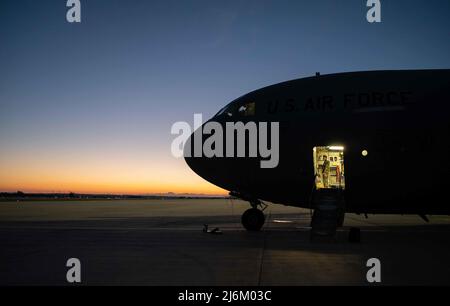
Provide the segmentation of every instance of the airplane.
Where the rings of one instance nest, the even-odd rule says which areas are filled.
[[[450,215],[449,194],[447,188],[450,175],[450,157],[449,153],[450,131],[450,69],[430,69],[425,70],[393,70],[350,72],[313,76],[288,81],[265,87],[241,96],[227,105],[212,118],[203,124],[213,121],[225,126],[226,122],[279,122],[279,161],[277,166],[272,168],[260,168],[261,157],[191,157],[185,154],[185,161],[194,172],[211,183],[229,191],[230,195],[248,201],[252,207],[242,214],[242,224],[248,231],[259,231],[265,223],[264,206],[265,202],[312,209],[311,233],[319,236],[334,235],[337,227],[342,227],[346,213],[366,214],[416,214],[428,221],[427,215]],[[184,148],[192,146],[193,132]]]

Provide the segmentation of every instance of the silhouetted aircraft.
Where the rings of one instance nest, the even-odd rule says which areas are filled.
[[[272,168],[261,168],[262,157],[184,157],[187,163],[193,171],[208,181],[229,191],[231,195],[250,202],[251,208],[242,215],[243,226],[249,230],[258,230],[263,226],[265,218],[261,208],[265,206],[262,201],[314,209],[312,220],[312,233],[327,235],[332,234],[343,224],[345,213],[417,214],[427,221],[426,214],[450,214],[448,182],[450,174],[449,134],[450,128],[450,69],[435,70],[412,70],[355,72],[313,76],[280,83],[251,92],[231,102],[209,121],[217,122],[225,128],[226,122],[279,122],[279,161],[277,166]],[[193,146],[193,133],[184,150]],[[247,138],[245,142],[247,153],[249,142]]]

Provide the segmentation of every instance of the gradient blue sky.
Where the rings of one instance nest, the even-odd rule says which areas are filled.
[[[178,120],[192,122],[194,113],[202,113],[208,118],[231,100],[249,91],[274,83],[311,75],[318,71],[325,73],[360,70],[428,68],[450,68],[450,0],[431,1],[382,0],[382,23],[369,25],[365,17],[367,10],[364,0],[266,1],[237,1],[191,0],[167,1],[82,0],[82,24],[68,24],[66,18],[66,0],[43,1],[1,0],[0,7],[0,190],[102,192],[194,192],[217,193],[222,191],[194,175],[183,161],[172,157],[170,151],[170,126]]]

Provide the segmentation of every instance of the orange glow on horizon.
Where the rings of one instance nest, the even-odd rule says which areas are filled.
[[[2,180],[0,187],[0,192],[12,192],[21,191],[27,193],[66,193],[70,192],[92,194],[133,194],[137,195],[174,193],[177,194],[193,194],[216,195],[228,195],[227,191],[211,184],[207,182],[183,183],[182,185],[168,184],[145,183],[129,182],[118,183],[110,182],[95,183],[79,182],[71,182],[65,181],[55,182],[51,180],[38,182],[31,179],[22,181],[6,183]]]
[[[74,156],[70,155],[57,155],[51,156],[47,154],[39,156],[35,151],[33,155],[9,156],[0,160],[0,191],[9,192],[14,192],[18,191],[42,193],[46,192],[57,193],[69,193],[67,192],[98,194],[162,194],[171,192],[181,194],[227,195],[228,192],[206,181],[194,173],[185,163],[183,159],[176,159],[170,156],[127,156],[126,154],[105,156],[94,154]]]
[[[212,195],[223,196],[228,195],[228,191],[222,189],[214,186],[210,188],[204,185],[205,189],[200,187],[195,189],[190,188],[174,186],[165,189],[135,186],[131,186],[127,188],[122,186],[85,186],[81,185],[77,186],[76,185],[66,186],[50,186],[46,187],[40,186],[29,186],[25,188],[22,188],[14,186],[6,186],[0,185],[0,192],[14,192],[21,191],[27,193],[68,193],[73,192],[79,194],[99,194],[126,195],[124,194],[133,195],[141,195],[164,194],[172,193],[177,194],[182,194],[203,195],[214,196]]]

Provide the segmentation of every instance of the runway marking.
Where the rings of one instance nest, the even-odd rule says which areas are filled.
[[[31,230],[92,230],[115,231],[131,230],[140,231],[177,231],[202,232],[201,226],[195,227],[147,227],[43,227],[39,226],[33,227],[1,226],[0,230],[18,230],[22,231]],[[443,229],[429,229],[404,231],[401,226],[396,229],[376,229],[365,226],[361,228],[361,232],[390,232],[413,233],[442,233]],[[311,227],[271,227],[269,232],[278,232],[283,231],[287,232],[298,231],[309,231]],[[223,231],[234,231],[247,232],[239,225],[231,227],[219,227]],[[349,230],[345,228],[343,229],[337,229],[338,232],[345,232]]]
[[[78,226],[68,226],[64,227],[54,226],[28,226],[24,227],[15,225],[4,225],[0,226],[0,230],[15,230],[19,231],[36,230],[91,230],[114,231],[122,231],[126,230],[141,231],[171,231],[202,232],[203,228],[200,224],[198,225],[180,227],[143,227],[100,227]],[[389,224],[383,225],[366,223],[360,226],[362,232],[390,232],[413,233],[437,233],[448,232],[441,228],[428,228],[425,224],[423,229],[406,230],[402,228],[402,225],[391,228]],[[283,231],[287,232],[298,231],[308,231],[312,228],[309,226],[283,226],[283,224],[292,224],[296,222],[286,221],[288,220],[268,220],[267,224],[278,224],[281,226],[272,226],[269,231],[269,226],[263,227],[270,232],[279,232]],[[217,225],[222,231],[233,231],[246,232],[244,228],[239,224],[229,224],[225,226]],[[348,231],[348,226],[336,230],[339,232],[344,232]],[[408,227],[409,223],[404,226]]]
[[[15,227],[0,227],[0,230],[36,230],[34,229],[43,230],[105,230],[112,231],[129,230],[133,230],[156,231],[162,230],[181,231],[195,231],[202,232],[202,227],[188,228],[163,228],[159,227],[155,228],[135,227],[112,227],[114,228],[108,227],[19,227],[21,228]]]
[[[276,220],[278,219],[271,221],[274,223],[292,223],[295,221],[287,220]]]
[[[263,227],[263,243],[261,251],[260,267],[258,277],[258,286],[261,286],[262,276],[263,272],[264,256],[267,243],[267,235],[268,231],[267,231],[270,225],[271,214],[271,210],[269,210],[268,213],[267,221],[270,221],[266,223],[268,225]]]

